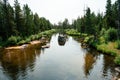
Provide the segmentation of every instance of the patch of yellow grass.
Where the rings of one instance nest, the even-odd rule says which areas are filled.
[[[109,48],[107,49],[113,50],[118,54],[120,55],[120,50],[119,50],[116,48],[117,44],[117,42],[109,42],[107,46]]]
[[[108,42],[106,45],[105,43],[103,44],[97,45],[97,50],[102,51],[104,53],[110,53],[110,54],[115,56],[119,54],[120,56],[120,50],[119,50],[116,48],[117,44],[116,42]]]

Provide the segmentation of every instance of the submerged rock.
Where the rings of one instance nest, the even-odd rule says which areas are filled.
[[[115,70],[116,71],[120,73],[120,67],[116,67]]]
[[[120,80],[120,67],[116,67],[115,70],[116,71],[114,76],[113,76],[112,80]]]
[[[50,44],[45,44],[47,45],[43,45],[42,48],[49,48],[50,46]]]

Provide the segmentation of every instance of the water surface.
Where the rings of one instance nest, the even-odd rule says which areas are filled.
[[[53,35],[50,41],[50,48],[42,49],[40,44],[36,45],[29,45],[27,48],[19,50],[3,50],[1,51],[0,60],[0,80],[111,80],[112,76],[113,74],[114,76],[114,68],[115,66],[113,61],[113,57],[107,56],[109,55],[104,55],[92,49],[84,49],[81,47],[81,43],[72,37],[70,37],[68,36],[65,44],[63,45],[59,45],[58,42],[58,34],[54,34],[56,35]]]

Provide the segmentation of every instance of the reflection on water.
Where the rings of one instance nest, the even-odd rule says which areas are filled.
[[[90,72],[93,68],[96,61],[98,57],[98,53],[94,52],[89,53],[91,52],[87,52],[84,58],[85,59],[84,62],[85,60],[84,67],[84,72],[86,76],[91,74],[90,73]]]
[[[103,60],[104,60],[103,64],[104,62],[103,66],[104,64],[103,71],[103,76],[107,76],[109,71],[113,73],[111,74],[114,75],[115,71],[114,72],[115,65],[111,63],[114,63],[114,57],[109,57],[106,55],[104,55]]]
[[[40,44],[34,45],[28,45],[28,47],[24,49],[18,50],[2,50],[0,56],[0,80],[111,80],[112,76],[115,72],[114,73],[114,68],[115,66],[113,61],[114,57],[109,57],[111,56],[101,54],[98,52],[92,49],[88,49],[88,50],[81,48],[80,43],[73,38],[72,37],[68,37],[64,46],[60,46],[58,43],[58,34],[54,34],[56,35],[53,35],[50,41],[50,48],[42,49]]]
[[[35,60],[36,56],[39,56],[40,55],[40,45],[39,44],[37,45],[33,45],[35,46],[30,45],[26,48],[21,50],[4,50],[2,54],[1,55],[0,59],[2,70],[3,68],[4,76],[8,77],[8,80],[17,80],[19,78],[26,78],[24,77],[28,74],[27,73],[28,68],[30,71],[34,71]],[[39,47],[36,48],[36,46],[39,46]],[[1,80],[1,76],[0,79]]]
[[[65,34],[59,34],[58,39],[58,43],[60,46],[64,46],[66,42],[67,38],[67,35]]]
[[[114,71],[115,65],[113,59],[114,61],[114,57],[111,57],[107,55],[103,55],[96,51],[92,49],[93,50],[88,51],[85,56],[84,59],[85,63],[84,64],[84,75],[85,73],[86,77],[89,76],[90,77],[93,73],[93,75],[97,74],[103,76],[104,78],[108,78],[104,80],[108,80],[111,79],[112,75],[114,75],[115,71],[115,69]],[[95,70],[95,69],[101,72],[98,73],[93,71]]]

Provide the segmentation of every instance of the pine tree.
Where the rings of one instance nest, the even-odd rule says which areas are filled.
[[[119,17],[119,24],[120,22],[120,0],[118,0],[118,7],[119,7],[118,11]]]
[[[33,33],[34,33],[33,29],[34,25],[34,20],[33,22],[34,17],[33,14],[27,4],[25,5],[24,5],[23,9],[25,21],[25,26],[26,36],[28,36],[32,34]]]
[[[1,32],[0,30],[1,35],[0,36],[2,36],[3,40],[8,40],[6,39],[12,35],[16,35],[16,30],[14,20],[14,11],[10,4],[9,4],[7,0],[3,0],[3,4],[1,1],[0,8],[1,11],[0,15],[1,21],[0,19],[1,24],[0,22],[1,26],[0,28]]]
[[[40,28],[39,17],[37,13],[35,13],[34,16],[34,27],[33,31],[34,29],[34,34],[39,32],[40,30]]]
[[[40,27],[41,31],[43,31],[51,29],[51,24],[49,20],[47,20],[43,17],[41,17],[40,20]]]
[[[91,34],[92,33],[91,28],[92,27],[91,23],[92,25],[91,20],[91,12],[90,8],[87,8],[86,13],[86,17],[85,24],[86,24],[85,28],[85,32],[89,34]]]
[[[113,23],[112,21],[112,25],[116,30],[118,28],[116,24],[116,21],[118,21],[118,1],[116,1],[112,6],[112,18],[111,16]]]
[[[68,18],[67,20],[66,18],[63,22],[62,27],[63,25],[63,29],[67,29],[69,26]]]
[[[17,33],[17,32],[14,20],[14,11],[12,7],[11,8],[10,4],[8,4],[8,12],[7,23],[9,27],[8,31],[9,35],[9,37],[12,35],[16,35]]]
[[[118,36],[119,36],[120,36],[120,0],[118,0]],[[117,38],[120,38],[120,37],[119,37]]]
[[[111,0],[107,0],[106,11],[106,15],[105,16],[107,24],[107,29],[111,27],[113,27],[113,26],[112,23],[113,25],[112,21],[113,23],[112,19],[111,15],[112,17],[112,7]]]
[[[72,23],[72,27],[75,29],[77,29],[76,25],[77,21],[78,20],[74,20]]]
[[[3,4],[0,0],[0,37],[2,40],[4,32],[3,19],[4,21],[3,16]]]
[[[81,24],[82,26],[80,17],[77,18],[76,27],[79,32],[81,32]]]
[[[107,0],[106,10],[106,14],[107,16],[111,16],[112,14],[112,9],[111,11],[112,7],[111,0]]]
[[[3,0],[2,10],[3,14],[2,17],[3,15],[3,22],[2,20],[3,26],[2,24],[3,28],[2,26],[4,37],[2,34],[3,39],[6,40],[7,40],[8,36],[9,38],[8,33],[9,35],[8,30],[9,29],[8,26],[7,22],[8,14],[8,10],[7,6],[8,4],[7,0]]]
[[[24,21],[23,12],[22,11],[19,3],[18,0],[13,1],[15,2],[14,6],[15,10],[15,20],[16,26],[18,33],[19,36],[24,36],[25,35],[24,31],[25,33],[24,28]]]

